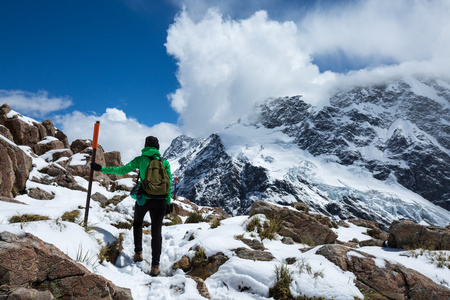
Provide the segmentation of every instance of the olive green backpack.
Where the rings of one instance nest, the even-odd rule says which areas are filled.
[[[164,158],[161,157],[158,159],[149,156],[150,161],[146,171],[145,177],[141,183],[140,189],[142,194],[149,198],[154,199],[166,199],[168,195],[170,188],[170,180],[167,172],[163,164]]]

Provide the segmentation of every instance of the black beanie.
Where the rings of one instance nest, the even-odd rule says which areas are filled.
[[[159,142],[157,138],[153,136],[148,136],[145,141],[145,147],[153,147],[159,150]]]

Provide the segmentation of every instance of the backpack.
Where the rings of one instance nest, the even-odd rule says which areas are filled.
[[[160,157],[161,158],[157,159],[150,157],[150,161],[146,171],[145,176],[140,186],[141,193],[145,196],[152,199],[163,199],[167,198],[170,188],[170,180],[167,172],[163,164],[164,158]]]

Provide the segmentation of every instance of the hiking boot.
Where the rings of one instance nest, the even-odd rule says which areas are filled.
[[[135,253],[133,259],[134,262],[139,262],[143,261],[143,256],[141,252],[137,253]]]
[[[150,276],[154,277],[159,275],[160,274],[159,265],[155,265],[157,266],[153,266],[151,267]]]

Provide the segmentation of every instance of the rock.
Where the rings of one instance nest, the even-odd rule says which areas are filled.
[[[293,207],[296,209],[305,213],[309,213],[309,208],[307,204],[300,202],[296,202],[292,204],[292,208]]]
[[[176,215],[183,216],[187,216],[193,211],[198,211],[203,214],[207,214],[206,221],[210,222],[213,218],[217,218],[218,220],[222,220],[230,217],[225,211],[218,207],[204,207],[200,209],[199,206],[187,199],[183,198],[178,198],[177,196],[177,201],[173,201],[174,212]]]
[[[199,264],[195,264],[195,263],[192,264],[192,268],[187,274],[191,276],[196,276],[204,280],[205,280],[212,275],[218,271],[219,267],[225,263],[228,259],[223,253],[218,253],[210,257],[205,261]]]
[[[50,139],[48,139],[38,142],[33,148],[34,153],[39,156],[51,150],[57,150],[62,149],[64,148],[64,144],[60,141],[53,137]]]
[[[132,299],[130,290],[117,287],[110,281],[99,275],[90,273],[85,267],[75,262],[53,245],[44,242],[31,234],[27,233],[22,236],[18,236],[8,232],[1,232],[0,237],[0,271],[1,275],[0,280],[1,291],[0,297],[14,293],[35,295],[41,297],[47,294],[49,300],[53,297],[66,299],[98,299],[100,294],[102,299],[108,299],[121,300]],[[11,299],[36,299],[34,298],[7,298]]]
[[[67,173],[67,171],[63,169],[56,164],[52,164],[48,167],[47,174],[54,177],[55,176],[56,176]]]
[[[350,248],[358,248],[359,244],[359,242],[353,242],[351,241],[345,242],[338,240],[337,241],[336,239],[335,244],[342,245],[343,245]]]
[[[47,138],[47,131],[46,129],[41,123],[33,122],[33,126],[37,128],[38,130],[39,136],[39,140],[41,141],[45,139],[46,136]]]
[[[291,245],[295,243],[291,237],[283,237],[281,241],[284,244]]]
[[[343,220],[339,220],[338,225],[339,226],[346,228],[348,228],[351,226],[348,224]]]
[[[121,155],[119,151],[112,151],[108,152],[105,152],[104,154],[105,162],[105,166],[122,166]],[[117,180],[122,178],[129,177],[129,175],[123,175],[107,174],[107,175],[112,181]]]
[[[11,292],[7,297],[8,300],[51,300],[56,299],[52,294],[51,292],[47,291],[40,291],[33,289],[29,288],[19,287]],[[1,293],[0,291],[0,295],[1,297]]]
[[[25,190],[25,185],[32,168],[32,159],[21,149],[19,147],[0,138],[0,196],[2,196],[14,198],[18,193],[23,193]]]
[[[106,205],[108,202],[108,198],[102,194],[97,192],[92,195],[91,196],[92,200],[99,202],[102,205]]]
[[[297,262],[297,258],[293,257],[288,257],[290,258],[286,258],[286,264],[291,265]]]
[[[423,226],[409,220],[399,220],[392,223],[389,230],[388,246],[396,248],[409,248],[413,249],[420,248],[436,250],[450,250],[450,229],[448,228],[436,226]]]
[[[185,272],[188,272],[191,268],[191,264],[189,259],[188,257],[184,255],[177,263],[176,261],[172,267],[175,271],[177,269],[181,269]]]
[[[326,245],[318,249],[316,253],[325,257],[344,271],[349,271],[354,273],[357,279],[356,286],[360,289],[363,294],[370,294],[375,299],[415,299],[419,300],[438,299],[448,299],[450,296],[450,290],[442,285],[437,284],[430,279],[416,271],[399,264],[394,264],[384,260],[384,267],[379,267],[379,263],[375,263],[373,256],[363,252],[352,249],[339,245]]]
[[[333,223],[329,217],[324,216],[317,214],[309,214],[313,217],[320,223],[328,227],[329,228],[336,228],[337,226]]]
[[[1,135],[8,139],[12,142],[13,142],[13,137],[11,133],[8,128],[0,124],[0,135]]]
[[[26,205],[26,204],[20,201],[16,200],[12,198],[0,196],[0,201],[5,202],[20,204]]]
[[[54,198],[56,196],[52,193],[50,193],[39,188],[31,188],[28,193],[28,195],[32,198],[40,200],[50,200]]]
[[[254,250],[265,250],[263,243],[262,243],[256,239],[251,239],[253,240],[243,238],[241,241],[245,243],[248,246]]]
[[[65,174],[61,174],[55,177],[55,178],[51,181],[56,183],[60,186],[68,188],[74,190],[87,191],[87,189],[79,185],[75,178],[69,173],[63,173]]]
[[[68,160],[65,167],[69,173],[75,176],[79,176],[85,178],[83,179],[89,180],[90,172],[91,170],[90,165],[92,157],[93,150],[90,146],[91,144],[90,140],[77,140],[72,143],[71,148],[75,154]],[[94,180],[100,182],[103,186],[107,187],[110,185],[111,181],[107,174],[100,172],[94,172]],[[105,162],[104,149],[99,144],[96,153],[96,157],[95,161],[104,167]]]
[[[74,154],[78,153],[82,151],[87,148],[92,146],[92,142],[91,140],[83,139],[76,139],[78,140],[74,140],[70,146],[70,148]]]
[[[0,107],[0,124],[3,125],[4,125],[4,123],[7,119],[7,115],[10,111],[11,113],[11,107],[7,104],[6,103],[1,106]]]
[[[17,118],[13,118],[5,120],[5,126],[8,128],[12,135],[15,143],[18,145],[24,145],[32,147],[37,144],[40,140],[39,135],[39,129],[35,126],[29,124]]]
[[[362,219],[360,218],[356,219],[352,219],[346,220],[349,222],[357,226],[364,227],[372,229],[379,229],[379,225],[376,222]]]
[[[59,140],[63,142],[64,146],[64,148],[70,148],[67,136],[61,131],[60,130],[56,130],[55,135],[55,137]]]
[[[275,258],[274,257],[270,252],[259,250],[252,250],[242,247],[239,248],[231,250],[236,253],[236,254],[239,258],[252,260],[257,261],[271,261]]]
[[[111,151],[109,152],[105,152],[104,154],[105,158],[105,162],[106,166],[122,166],[121,155],[119,151]]]
[[[54,151],[52,155],[52,161],[54,161],[54,162],[58,160],[62,157],[66,157],[68,158],[73,155],[73,152],[69,149],[62,149],[58,151]]]
[[[201,296],[207,299],[211,299],[208,289],[204,280],[201,278],[194,276],[185,276],[189,278],[190,278],[196,282],[198,291]]]
[[[207,214],[206,221],[210,221],[214,218],[218,219],[220,221],[226,219],[230,217],[224,210],[218,207],[204,207],[199,210],[201,212],[199,213]]]
[[[46,135],[49,136],[55,137],[56,131],[55,127],[54,127],[53,123],[50,119],[46,119],[48,120],[45,120],[41,123],[44,127],[46,130]]]
[[[281,229],[278,232],[281,236],[290,237],[297,243],[304,243],[317,245],[333,243],[336,240],[337,236],[332,230],[318,221],[313,216],[284,207],[281,208],[263,201],[256,201],[250,209],[249,216],[252,216],[256,214],[265,214],[263,215],[275,214],[281,217],[282,221]]]
[[[366,240],[359,242],[359,245],[360,247],[371,246],[383,247],[384,243],[387,240],[373,239],[369,239],[371,240]]]
[[[383,241],[387,241],[388,239],[388,234],[381,230],[382,229],[376,228],[372,228],[374,229],[369,229],[367,232],[368,235],[375,239],[381,240]]]

